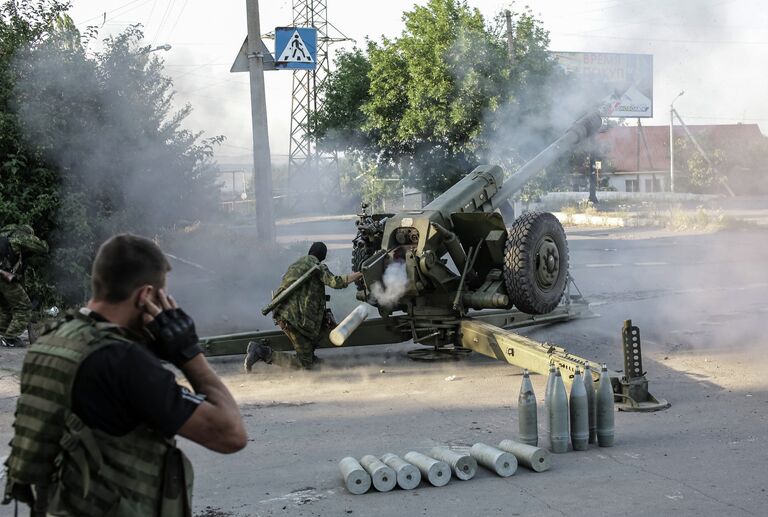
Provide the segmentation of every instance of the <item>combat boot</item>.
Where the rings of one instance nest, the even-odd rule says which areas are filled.
[[[5,347],[14,348],[23,348],[25,345],[23,341],[19,337],[13,338],[5,337],[0,339],[0,345]]]
[[[268,364],[272,362],[272,348],[265,344],[254,341],[250,341],[247,346],[246,355],[244,362],[244,368],[247,373],[251,372],[253,364],[258,361],[263,361]]]

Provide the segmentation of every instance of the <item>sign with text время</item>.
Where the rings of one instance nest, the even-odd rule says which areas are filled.
[[[605,117],[630,118],[653,118],[653,56],[644,54],[593,53],[587,52],[552,52],[558,63],[567,74],[574,74],[590,89],[596,90],[601,101],[601,114]]]

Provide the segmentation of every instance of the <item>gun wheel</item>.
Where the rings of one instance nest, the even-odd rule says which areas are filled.
[[[561,300],[567,284],[568,274],[568,252],[565,231],[555,216],[550,213],[529,212],[516,219],[510,229],[505,249],[504,279],[510,298],[516,307],[523,312],[531,314],[546,314],[555,309]]]
[[[367,248],[363,247],[354,246],[352,253],[351,262],[351,268],[353,272],[357,272],[361,271],[363,262],[372,256],[372,254]],[[355,282],[358,291],[364,289],[364,283],[361,279]]]

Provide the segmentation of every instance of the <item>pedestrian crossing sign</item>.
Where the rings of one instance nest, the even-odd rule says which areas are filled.
[[[275,52],[276,62],[275,67],[278,69],[297,69],[314,70],[316,66],[317,56],[317,30],[314,28],[292,27],[279,27],[275,29]]]

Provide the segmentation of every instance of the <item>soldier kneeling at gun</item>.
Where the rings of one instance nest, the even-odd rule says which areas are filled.
[[[244,363],[245,372],[250,372],[254,363],[259,360],[284,366],[306,369],[312,368],[318,360],[314,353],[316,347],[323,334],[335,326],[332,316],[326,308],[325,286],[337,289],[342,289],[362,278],[362,273],[354,272],[343,277],[334,275],[323,262],[327,254],[327,246],[321,242],[314,242],[310,248],[308,254],[294,262],[283,276],[280,287],[273,294],[272,302],[264,312],[268,313],[270,308],[274,307],[274,318],[277,325],[282,329],[293,345],[296,353],[288,352],[274,351],[268,345],[254,341],[249,342]]]

